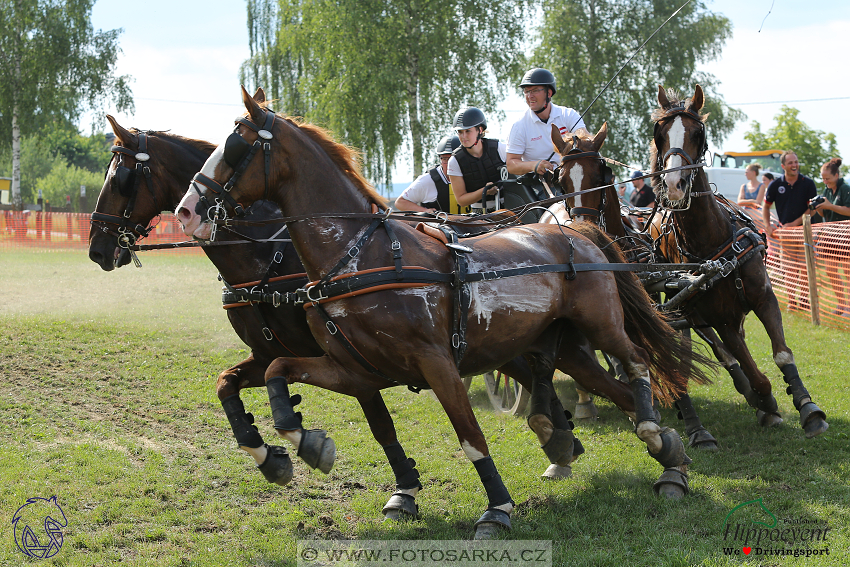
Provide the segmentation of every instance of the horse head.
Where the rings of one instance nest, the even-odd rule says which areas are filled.
[[[111,149],[113,156],[108,166],[92,219],[89,241],[89,258],[107,272],[130,262],[130,247],[148,234],[152,228],[151,223],[164,210],[173,208],[183,194],[187,181],[212,151],[213,145],[201,140],[193,140],[161,132],[144,131],[122,127],[113,116],[106,115],[115,135],[114,144]]]
[[[613,180],[613,173],[599,152],[608,135],[608,126],[606,121],[596,134],[592,135],[582,128],[573,133],[568,132],[562,136],[557,126],[553,125],[551,133],[553,145],[561,157],[561,164],[558,169],[556,183],[567,193],[577,192],[611,184]],[[606,205],[613,195],[613,204],[617,202],[616,195],[612,187],[575,196],[574,206],[571,210],[571,216],[599,224]]]
[[[236,120],[234,129],[225,142],[214,151],[195,178],[177,209],[178,217],[187,235],[207,241],[215,237],[212,228],[216,220],[243,216],[246,206],[261,199],[269,199],[279,204],[285,213],[293,201],[308,202],[307,209],[328,212],[350,212],[354,210],[370,210],[370,203],[384,205],[379,195],[367,183],[360,172],[359,154],[353,149],[333,141],[322,128],[276,114],[261,100],[251,97],[243,87],[242,96],[247,113]],[[339,189],[336,195],[321,194],[317,187],[333,187]],[[346,187],[353,196],[354,202],[344,197]]]
[[[659,84],[658,95],[659,108],[653,112],[652,117],[655,124],[653,139],[651,143],[651,159],[653,172],[699,163],[707,149],[707,137],[704,123],[708,116],[699,113],[704,104],[704,95],[700,86],[696,85],[693,97],[682,100],[674,90],[665,91]],[[668,172],[659,178],[654,178],[653,185],[657,196],[675,208],[687,203],[697,170]]]

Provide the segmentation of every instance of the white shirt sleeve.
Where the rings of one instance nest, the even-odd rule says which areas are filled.
[[[414,182],[403,191],[400,197],[420,205],[426,202],[430,202],[436,199],[437,195],[437,190],[429,173],[426,172],[418,177]]]
[[[460,167],[454,155],[449,160],[447,169],[449,177],[453,176],[462,177],[463,175]]]
[[[508,139],[507,148],[507,153],[523,156],[526,148],[526,142],[525,125],[522,118],[514,123],[511,128]]]
[[[506,162],[507,148],[506,144],[500,141],[498,145],[498,151],[499,155],[503,162]]]

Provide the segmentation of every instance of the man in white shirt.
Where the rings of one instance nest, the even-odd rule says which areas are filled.
[[[551,139],[551,124],[557,125],[562,135],[586,127],[579,114],[573,109],[556,105],[551,102],[551,98],[556,92],[555,76],[549,71],[540,67],[527,72],[520,85],[529,108],[516,123],[512,125],[507,146],[507,168],[510,174],[519,175],[532,172],[542,175],[547,170],[553,170],[561,158],[550,161],[555,154]]]
[[[439,166],[435,167],[417,178],[395,201],[395,209],[405,211],[435,212],[439,211],[450,212],[449,181],[447,174],[447,167],[453,151],[461,144],[457,135],[450,137],[444,137],[438,143],[435,150],[441,162]]]

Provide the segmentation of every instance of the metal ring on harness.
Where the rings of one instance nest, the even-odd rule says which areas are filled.
[[[322,289],[318,286],[312,286],[304,289],[307,297],[309,301],[313,303],[317,303],[322,300],[328,298],[328,296],[322,294]],[[312,291],[318,288],[319,297],[315,298],[311,295]]]

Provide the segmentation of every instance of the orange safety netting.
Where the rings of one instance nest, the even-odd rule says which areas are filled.
[[[833,223],[820,223],[812,225],[815,260],[815,277],[821,323],[833,327],[850,329],[850,224],[850,220]],[[0,211],[0,248],[26,248],[33,251],[74,248],[87,249],[90,229],[90,214],[23,211]],[[802,227],[777,229],[768,242],[767,268],[774,290],[781,305],[786,308],[810,314],[811,310],[803,231]],[[150,235],[140,244],[154,244],[182,242],[187,240],[173,214],[164,213]],[[763,231],[761,208],[745,207],[759,229]],[[203,253],[198,247],[166,250],[170,253],[177,251],[196,254]],[[156,253],[162,251],[147,251],[144,253]]]
[[[818,302],[820,320],[823,325],[850,330],[850,240],[850,221],[812,224],[812,249],[814,253],[815,272],[814,279]],[[808,273],[805,252],[806,246],[803,226],[777,229],[768,241],[766,265],[774,291],[782,307],[811,316],[811,303]],[[765,229],[761,207],[744,207],[761,232]]]
[[[27,211],[15,211],[5,210],[0,212],[0,248],[25,248],[35,251],[47,251],[57,249],[87,249],[91,225],[90,214],[75,213]],[[139,242],[139,244],[157,244],[187,241],[174,214],[163,213],[158,223],[148,237]],[[199,247],[177,249],[195,254],[202,253]],[[149,251],[145,253],[161,252]]]

